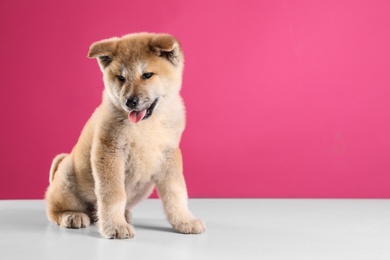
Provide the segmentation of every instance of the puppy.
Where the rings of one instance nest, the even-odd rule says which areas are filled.
[[[179,145],[182,133],[185,127],[185,111],[180,93],[184,58],[180,44],[173,36],[165,34],[138,33],[100,41],[92,44],[88,54],[88,58],[97,58],[103,77],[105,87],[101,104],[94,112],[84,127],[77,143],[70,154],[60,154],[54,158],[50,171],[50,184],[46,192],[47,214],[49,220],[67,228],[83,228],[97,221],[101,235],[107,238],[133,238],[134,230],[130,223],[131,217],[130,209],[137,203],[150,195],[155,186],[162,201],[168,220],[177,232],[199,234],[205,231],[204,223],[192,215],[187,206],[187,194],[185,182],[182,172],[182,157]]]

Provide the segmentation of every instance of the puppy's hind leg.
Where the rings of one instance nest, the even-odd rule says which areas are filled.
[[[59,225],[69,228],[82,228],[90,225],[90,220],[87,203],[83,202],[77,195],[75,178],[73,168],[71,155],[61,154],[54,158],[50,172],[50,185],[45,196],[47,207],[47,215],[50,221]]]

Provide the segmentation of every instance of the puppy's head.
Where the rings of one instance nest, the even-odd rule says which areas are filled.
[[[112,103],[119,109],[128,114],[130,121],[136,123],[150,117],[163,99],[169,99],[174,95],[179,95],[181,86],[184,57],[179,43],[172,35],[164,34],[139,33],[126,35],[121,38],[113,38],[93,43],[90,48],[88,55],[89,58],[97,58],[100,67],[103,73],[103,79],[105,84],[105,88]]]

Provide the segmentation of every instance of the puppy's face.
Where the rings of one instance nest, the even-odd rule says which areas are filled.
[[[131,122],[136,123],[151,117],[153,113],[163,99],[169,99],[170,96],[177,95],[180,90],[183,65],[183,55],[178,41],[170,35],[141,33],[127,35],[121,38],[114,38],[97,42],[91,45],[88,57],[92,58],[97,57],[102,72],[106,90],[113,104],[125,113],[127,113]]]

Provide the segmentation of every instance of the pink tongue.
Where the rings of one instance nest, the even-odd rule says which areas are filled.
[[[145,109],[141,111],[132,111],[129,115],[129,120],[133,123],[137,123],[143,119],[145,115],[147,110]]]

